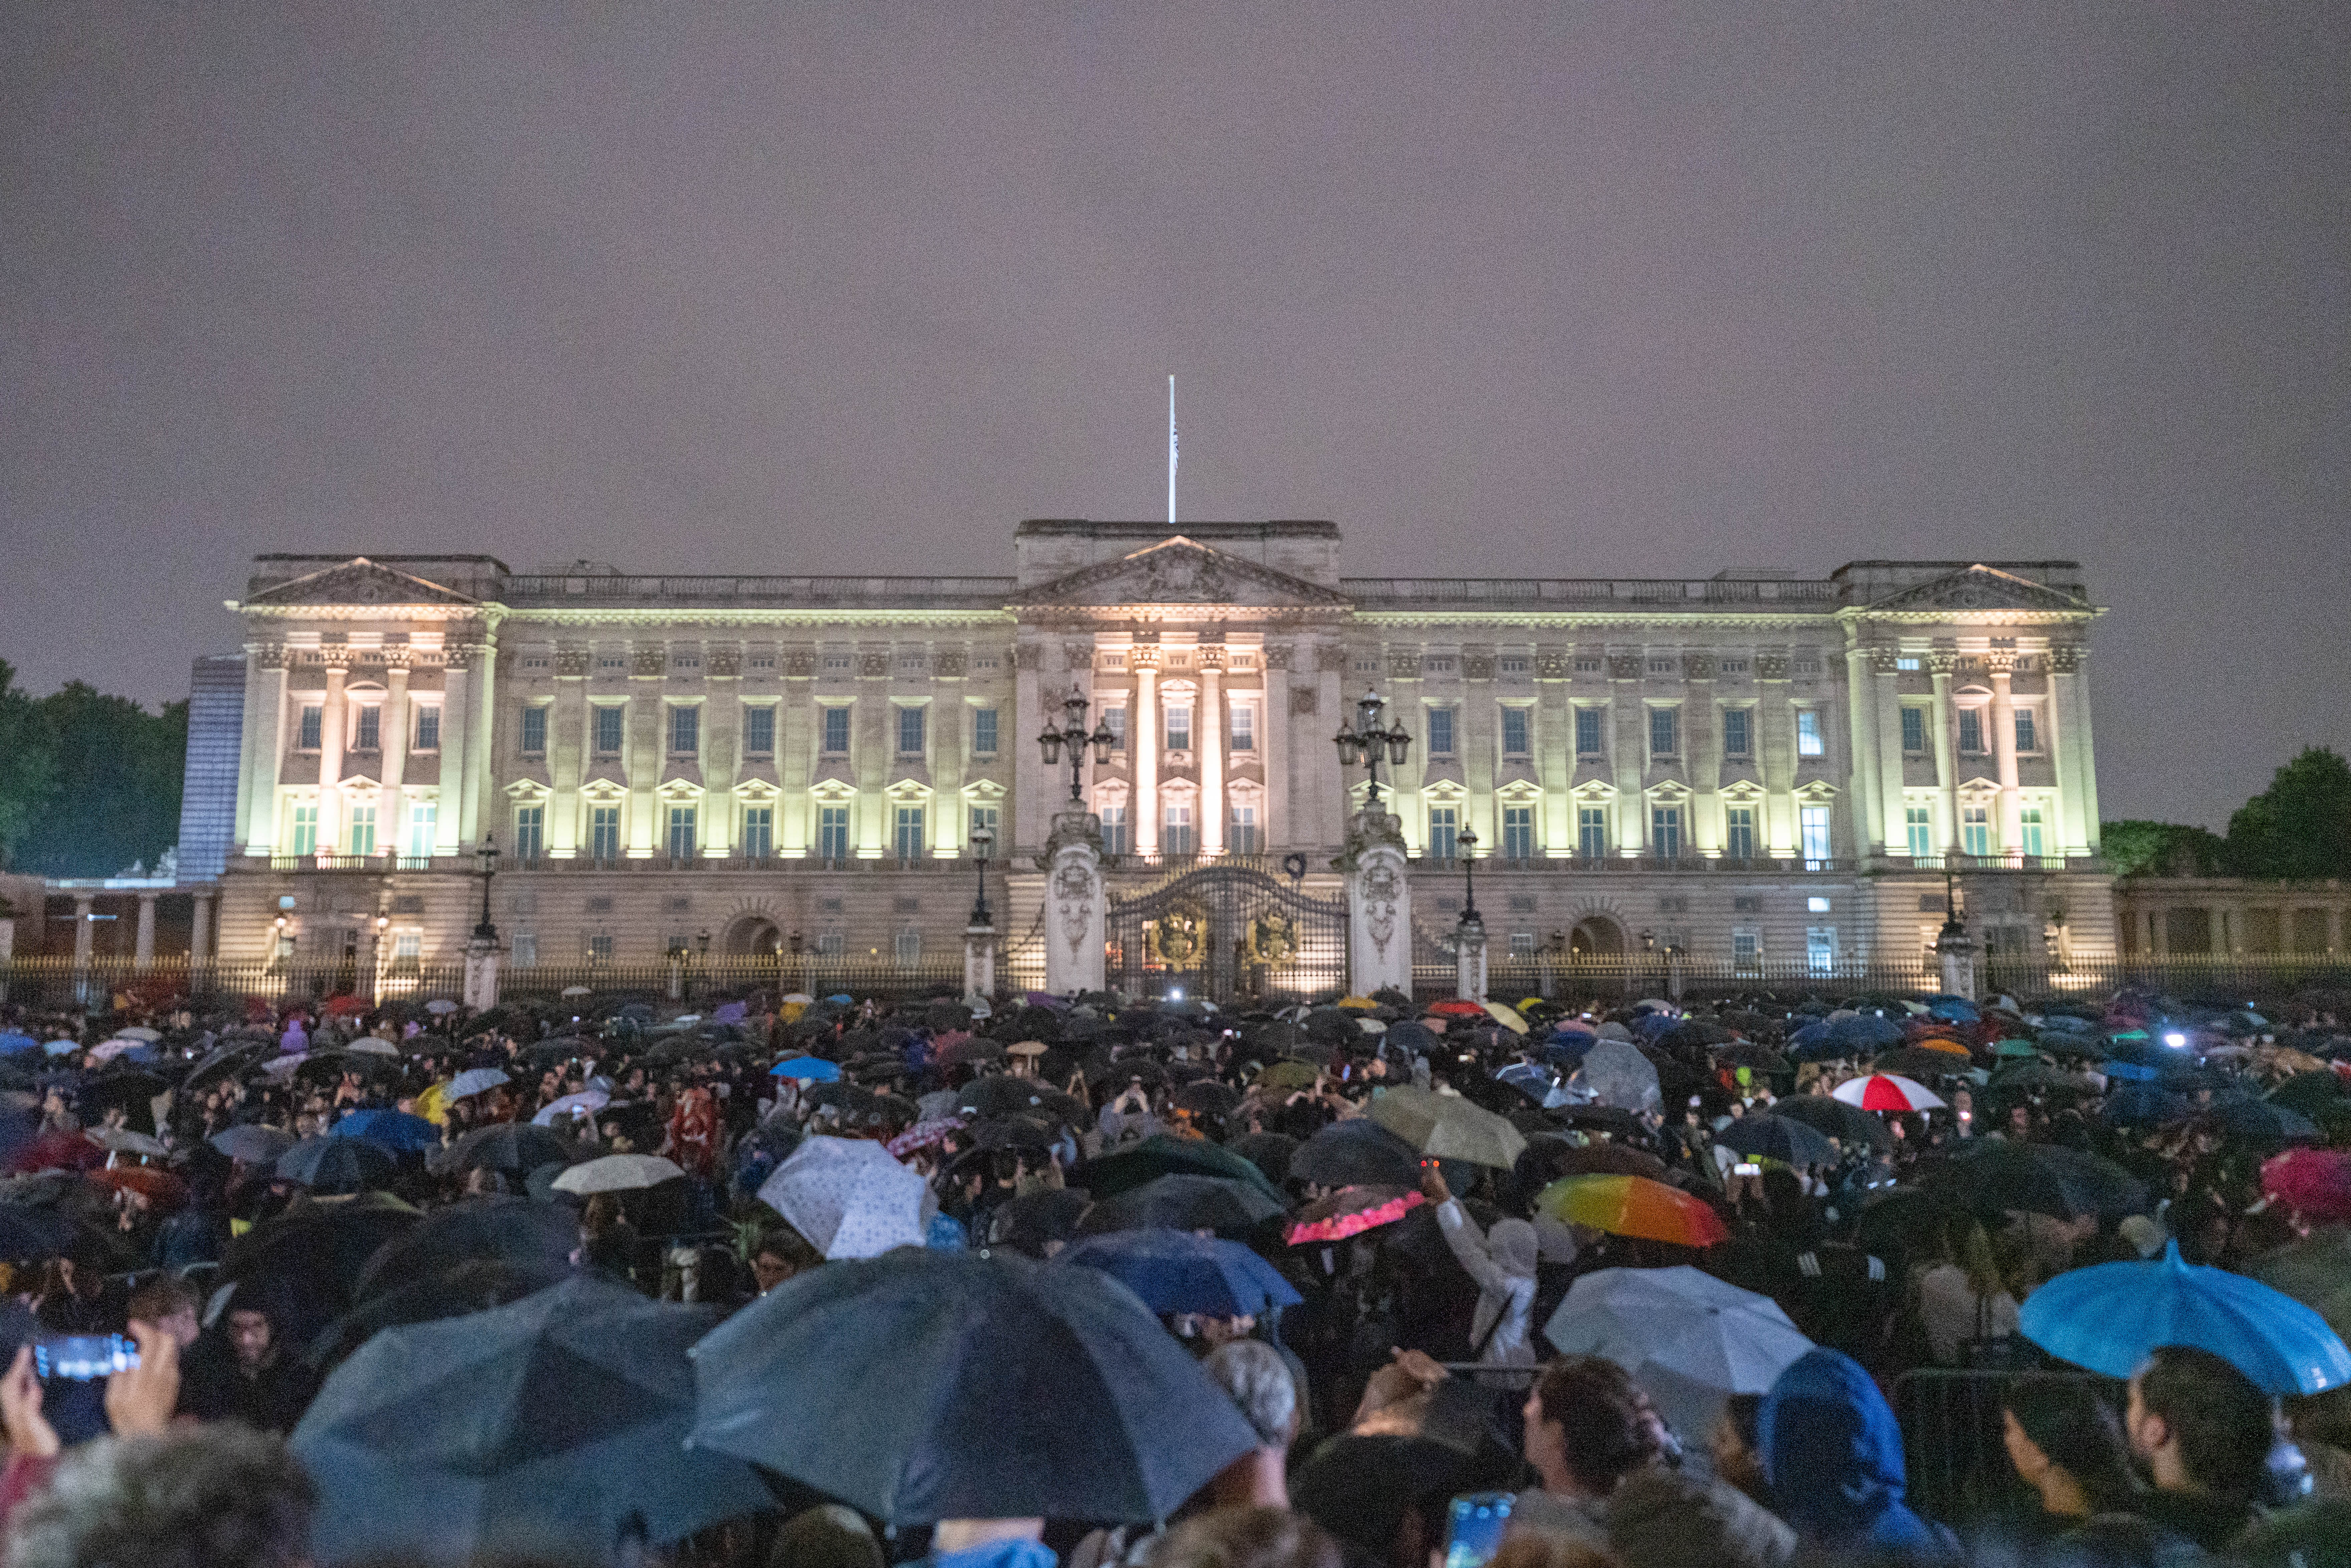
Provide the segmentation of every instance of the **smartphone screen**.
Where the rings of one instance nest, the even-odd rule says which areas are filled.
[[[1444,1568],[1483,1568],[1498,1551],[1512,1511],[1514,1494],[1504,1492],[1468,1494],[1455,1499],[1451,1504],[1449,1531]]]
[[[136,1343],[121,1334],[55,1336],[36,1342],[34,1349],[34,1372],[38,1378],[88,1382],[140,1365]]]
[[[1740,1176],[1760,1176],[1761,1170],[1761,1165],[1754,1163],[1740,1163],[1733,1166],[1733,1175]]]

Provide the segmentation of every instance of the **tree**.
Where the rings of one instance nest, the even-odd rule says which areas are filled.
[[[49,800],[55,774],[55,741],[41,705],[16,685],[13,667],[0,659],[0,870],[12,864],[21,843]]]
[[[2226,844],[2231,868],[2240,875],[2270,879],[2304,880],[2351,877],[2351,764],[2331,749],[2310,747],[2277,770],[2268,790],[2246,802],[2231,819]]]
[[[177,842],[186,741],[186,703],[167,704],[160,714],[149,714],[136,703],[74,682],[35,705],[50,742],[50,777],[15,849],[20,868],[53,876],[114,875],[138,862],[152,868],[162,852]]]
[[[2224,874],[2228,868],[2227,843],[2218,835],[2201,827],[2128,819],[2101,825],[2101,852],[2119,876],[2208,876]]]

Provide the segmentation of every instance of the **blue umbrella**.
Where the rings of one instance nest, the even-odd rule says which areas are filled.
[[[507,1073],[496,1068],[476,1068],[459,1072],[453,1081],[447,1092],[447,1098],[453,1100],[465,1098],[489,1091],[510,1081]]]
[[[0,1055],[13,1055],[20,1052],[37,1049],[39,1042],[30,1036],[21,1032],[12,1031],[0,1032]]]
[[[1056,1256],[1055,1266],[1080,1265],[1100,1270],[1129,1287],[1152,1311],[1164,1314],[1194,1313],[1217,1317],[1259,1316],[1272,1307],[1297,1305],[1302,1299],[1270,1263],[1241,1243],[1166,1228],[1144,1228],[1089,1237]]]
[[[374,1108],[354,1111],[333,1124],[329,1136],[361,1139],[396,1154],[423,1153],[439,1146],[441,1131],[426,1119],[395,1110]]]
[[[1980,1015],[1975,1004],[1965,998],[1945,994],[1928,998],[1926,1003],[1929,1014],[1934,1017],[1953,1022],[1975,1022],[1980,1020]]]
[[[67,1039],[54,1039],[43,1044],[42,1049],[47,1055],[56,1057],[70,1054],[81,1049],[79,1042]]]
[[[1829,1038],[1839,1044],[1861,1048],[1872,1048],[1898,1044],[1905,1037],[1903,1025],[1877,1012],[1855,1014],[1828,1020],[1825,1026]]]
[[[799,1056],[782,1061],[770,1070],[770,1075],[826,1082],[840,1081],[841,1071],[837,1064],[811,1056]]]
[[[305,1186],[319,1193],[347,1193],[387,1186],[398,1173],[394,1156],[374,1144],[355,1138],[309,1137],[298,1142],[279,1158],[275,1168],[278,1177]]]
[[[2316,1312],[2269,1286],[2221,1269],[2188,1265],[2174,1242],[2159,1260],[2097,1265],[2060,1274],[2030,1296],[2020,1312],[2020,1332],[2055,1356],[2112,1377],[2127,1378],[2155,1348],[2171,1343],[2199,1348],[2224,1358],[2271,1395],[2313,1395],[2351,1383],[2351,1349]]]

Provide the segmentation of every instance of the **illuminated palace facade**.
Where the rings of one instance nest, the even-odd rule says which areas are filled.
[[[1426,939],[1460,909],[1459,845],[1475,831],[1479,898],[1496,960],[1543,951],[1630,952],[1651,944],[1723,961],[1914,959],[1942,923],[1946,866],[1962,872],[1970,925],[1990,950],[2105,958],[2116,950],[2111,883],[2101,862],[2086,653],[2094,609],[2073,563],[1855,562],[1823,578],[1409,580],[1342,576],[1340,529],[1325,521],[1166,526],[1035,519],[1019,526],[1010,577],[629,576],[598,565],[530,576],[486,557],[261,557],[236,610],[247,630],[235,817],[214,939],[221,960],[371,951],[431,964],[455,959],[479,915],[475,850],[492,836],[502,854],[494,906],[509,967],[654,961],[669,951],[837,953],[909,962],[958,956],[975,883],[974,830],[992,835],[991,895],[1012,967],[1043,897],[1036,859],[1070,793],[1069,768],[1046,766],[1036,739],[1073,691],[1118,738],[1106,763],[1086,762],[1081,799],[1102,821],[1113,899],[1201,862],[1253,864],[1325,892],[1364,777],[1343,770],[1332,737],[1371,688],[1413,740],[1387,796],[1413,857],[1414,915]]]

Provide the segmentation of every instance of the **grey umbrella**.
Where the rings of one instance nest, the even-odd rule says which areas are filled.
[[[1656,1068],[1630,1042],[1602,1039],[1586,1053],[1579,1073],[1582,1082],[1593,1092],[1601,1103],[1633,1112],[1654,1112],[1662,1102]]]

